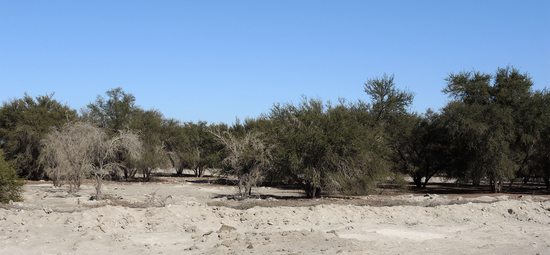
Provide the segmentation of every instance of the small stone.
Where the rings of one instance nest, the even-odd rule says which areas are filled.
[[[337,235],[336,230],[332,230],[325,233],[330,234],[335,234],[333,235],[338,236],[338,233]]]
[[[223,224],[222,225],[218,231],[218,233],[227,232],[235,231],[236,229],[236,228]]]

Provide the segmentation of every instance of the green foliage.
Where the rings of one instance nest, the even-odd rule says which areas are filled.
[[[135,109],[132,114],[129,125],[130,129],[134,130],[138,132],[142,142],[143,146],[141,157],[136,161],[132,161],[133,165],[143,176],[146,181],[150,180],[152,172],[154,169],[167,167],[169,162],[168,154],[164,148],[163,137],[162,131],[164,131],[163,126],[164,123],[162,114],[158,111],[152,110],[145,111],[141,109]]]
[[[394,82],[394,75],[385,75],[380,78],[371,79],[366,82],[364,86],[364,90],[371,99],[372,104],[371,111],[376,121],[388,121],[398,115],[406,113],[406,108],[413,102],[413,95],[407,92],[398,90]]]
[[[209,130],[216,130],[220,132],[224,132],[228,130],[227,126],[223,125],[209,125],[205,122],[194,123],[188,122],[181,125],[170,124],[167,128],[172,135],[166,139],[166,145],[172,165],[176,168],[178,174],[182,174],[184,169],[190,169],[195,172],[195,176],[199,177],[203,175],[206,169],[220,167],[224,156],[224,146]]]
[[[0,109],[0,148],[4,150],[6,158],[13,163],[19,176],[34,179],[39,179],[44,177],[44,172],[43,168],[38,162],[41,146],[40,142],[46,133],[52,128],[61,126],[65,123],[76,119],[76,111],[75,111],[53,99],[53,95],[40,96],[33,98],[26,94],[23,98],[12,100],[4,103]]]
[[[2,150],[0,150],[0,203],[7,203],[10,201],[21,201],[21,194],[22,190],[23,182],[19,180],[17,174],[15,170],[4,158],[4,154]]]
[[[433,176],[456,178],[461,182],[477,185],[489,183],[495,192],[500,192],[504,181],[512,182],[521,177],[524,182],[543,180],[550,189],[550,92],[532,90],[533,82],[529,76],[512,67],[506,67],[489,74],[473,71],[448,75],[444,92],[452,99],[440,112],[412,113],[408,109],[413,99],[413,94],[397,89],[393,76],[387,75],[367,81],[363,86],[370,102],[347,103],[343,100],[335,105],[318,100],[305,99],[299,104],[275,104],[269,113],[234,125],[181,122],[164,118],[159,111],[145,110],[135,105],[135,97],[119,88],[111,89],[88,105],[82,117],[103,129],[109,139],[117,136],[121,130],[137,133],[143,142],[140,159],[134,161],[125,150],[118,151],[109,159],[122,169],[126,179],[134,177],[138,171],[148,180],[153,169],[172,166],[181,175],[184,169],[194,170],[196,176],[202,176],[206,169],[221,169],[222,174],[238,176],[245,194],[260,180],[274,184],[290,184],[301,185],[309,197],[319,196],[322,191],[326,193],[362,194],[367,193],[383,181],[403,182],[403,174],[410,175],[417,187],[425,187]],[[34,98],[26,97],[4,103],[0,110],[0,147],[21,176],[35,179],[44,177],[44,167],[54,168],[55,164],[40,164],[38,158],[48,160],[50,155],[42,155],[40,142],[47,132],[77,118],[76,112],[47,96]]]
[[[107,129],[112,135],[120,130],[128,129],[132,119],[132,115],[137,108],[135,105],[135,97],[131,94],[125,92],[120,88],[114,88],[106,92],[107,98],[100,96],[98,96],[95,102],[88,105],[87,110],[84,114],[83,118],[94,123],[98,126]]]
[[[448,131],[439,114],[428,111],[426,115],[422,116],[412,115],[403,115],[395,128],[400,131],[392,137],[393,161],[398,172],[406,173],[411,176],[416,187],[425,187],[432,177],[445,171],[448,167],[453,158],[449,150],[451,143],[448,136]]]
[[[183,165],[195,171],[195,176],[199,177],[203,175],[205,169],[220,166],[221,164],[223,153],[223,144],[209,131],[214,127],[210,127],[204,122],[197,123],[185,123],[183,127],[184,137],[185,144],[182,151]]]
[[[527,156],[524,158],[527,166],[521,169],[521,175],[527,182],[531,177],[542,178],[548,190],[550,190],[550,93],[547,91],[536,92],[532,101],[531,107],[535,113],[533,115],[531,125],[526,125],[532,128],[532,139],[526,139],[533,146],[529,146]]]
[[[142,155],[136,160],[131,159],[126,153],[122,152],[117,155],[117,160],[122,167],[123,173],[125,179],[133,178],[137,172],[142,174],[145,180],[150,180],[151,174],[154,169],[168,166],[169,158],[164,146],[165,130],[164,126],[165,120],[161,113],[155,110],[144,110],[135,105],[135,97],[131,94],[124,91],[120,88],[115,88],[106,92],[106,97],[98,96],[95,102],[88,105],[86,113],[84,112],[83,118],[107,130],[110,136],[115,136],[121,130],[131,130],[137,132],[143,142]]]
[[[491,75],[478,73],[463,73],[456,75],[452,75],[447,79],[448,85],[444,92],[449,94],[456,100],[445,107],[443,113],[447,119],[451,138],[456,148],[454,155],[461,160],[448,170],[452,176],[465,180],[471,180],[475,185],[479,185],[484,178],[488,178],[494,191],[501,192],[503,180],[514,178],[515,174],[521,166],[525,164],[522,154],[523,151],[519,143],[526,142],[527,137],[523,125],[529,123],[519,119],[524,113],[521,106],[529,101],[532,97],[531,89],[532,83],[529,77],[512,68],[498,69],[494,79]],[[529,109],[523,109],[529,113]]]
[[[491,79],[490,75],[477,72],[463,72],[456,74],[452,74],[446,79],[447,83],[447,87],[443,91],[454,99],[465,103],[466,104],[488,104],[491,100],[491,88],[490,83]]]
[[[275,105],[269,117],[273,122],[270,136],[271,141],[276,145],[273,153],[273,170],[286,177],[293,182],[301,184],[309,197],[319,196],[322,189],[355,194],[367,192],[379,180],[383,177],[389,166],[384,156],[385,150],[384,144],[380,142],[377,132],[372,132],[366,104],[361,103],[349,104],[341,103],[337,106],[325,105],[320,100],[305,100],[299,105]]]

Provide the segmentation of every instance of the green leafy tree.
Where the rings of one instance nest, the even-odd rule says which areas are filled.
[[[184,144],[184,138],[182,134],[182,127],[179,121],[172,119],[164,119],[162,126],[161,138],[164,143],[164,150],[165,148],[167,158],[172,168],[176,169],[176,173],[181,176],[183,169],[180,170],[181,159],[179,153],[180,149]]]
[[[4,103],[0,109],[0,148],[4,150],[6,159],[12,162],[19,176],[31,179],[40,179],[46,177],[44,174],[44,168],[39,164],[39,160],[42,139],[52,128],[59,127],[70,121],[75,120],[77,116],[75,111],[55,100],[52,95],[39,96],[34,98],[26,94],[23,98],[12,100]]]
[[[0,203],[6,203],[10,201],[21,201],[21,195],[23,183],[20,179],[19,181],[17,174],[15,170],[4,158],[4,154],[2,150],[0,150]]]
[[[423,119],[416,115],[408,112],[408,108],[411,104],[414,98],[411,93],[398,89],[395,83],[393,75],[384,75],[381,77],[371,79],[366,82],[364,86],[364,90],[370,100],[370,106],[367,110],[370,121],[370,132],[375,133],[375,140],[380,142],[381,153],[377,156],[381,157],[392,171],[393,179],[398,180],[402,178],[400,174],[405,173],[411,175],[417,186],[424,186],[435,172],[434,165],[424,163],[428,158],[432,156],[423,146],[430,142],[425,135],[425,128],[429,125],[424,125]],[[421,182],[422,178],[426,179],[424,183]]]
[[[534,94],[531,106],[531,109],[535,116],[527,119],[534,119],[533,125],[530,125],[534,131],[534,141],[533,146],[529,148],[529,157],[527,157],[527,166],[521,174],[525,181],[527,181],[531,178],[542,178],[548,190],[550,190],[550,93],[547,91],[540,91]]]
[[[531,96],[531,89],[532,83],[526,74],[521,74],[518,70],[511,68],[498,69],[494,79],[491,75],[474,72],[466,72],[450,75],[447,80],[448,84],[444,91],[455,100],[447,105],[444,110],[456,148],[456,157],[461,159],[450,170],[452,175],[466,180],[471,179],[474,185],[479,185],[483,179],[487,178],[494,192],[502,192],[502,181],[515,178],[516,174],[526,163],[525,157],[530,153],[524,147],[531,147],[534,140],[525,133],[525,128],[520,120],[522,106]]]
[[[95,102],[89,104],[83,114],[83,118],[94,123],[99,127],[107,129],[112,134],[114,134],[120,130],[128,129],[132,118],[132,115],[137,108],[135,104],[135,97],[131,94],[123,91],[122,88],[114,88],[106,92],[106,97],[98,96]]]
[[[199,177],[203,175],[206,168],[212,168],[220,165],[223,154],[223,145],[210,131],[213,127],[207,126],[205,122],[200,122],[196,124],[192,124],[188,123],[184,126],[184,130],[186,130],[186,143],[185,154],[188,164],[195,172],[195,176]]]
[[[136,173],[140,172],[143,176],[145,180],[150,180],[152,171],[157,168],[166,166],[168,158],[163,141],[163,131],[164,119],[161,113],[155,110],[144,110],[135,105],[136,98],[133,95],[124,91],[120,88],[115,88],[106,92],[106,97],[100,96],[92,103],[87,106],[87,110],[83,114],[83,118],[107,130],[110,136],[115,136],[121,130],[131,130],[138,133],[143,143],[142,154],[140,158],[135,160],[124,152],[117,152],[116,159],[122,167],[123,178],[127,180],[135,177]],[[116,174],[114,178],[120,178]]]
[[[133,165],[143,176],[144,180],[149,181],[153,170],[159,168],[167,167],[169,163],[169,159],[163,140],[163,128],[164,120],[162,115],[159,111],[153,110],[145,111],[137,108],[132,115],[130,126],[131,129],[138,132],[143,143],[142,155]]]
[[[324,189],[330,192],[335,191],[352,194],[364,193],[380,180],[388,170],[388,163],[385,159],[385,148],[378,138],[376,132],[372,132],[371,124],[367,105],[362,103],[347,105],[341,102],[338,106],[325,105],[319,100],[305,100],[299,105],[274,105],[269,117],[273,122],[270,137],[276,145],[273,154],[273,170],[284,174],[289,180],[302,185],[308,197],[318,197]]]
[[[413,102],[413,94],[397,89],[395,84],[393,75],[384,75],[381,77],[368,80],[364,86],[364,90],[371,100],[371,111],[374,117],[377,122],[389,122],[407,111],[407,107]]]
[[[182,125],[170,127],[174,135],[165,138],[166,143],[169,153],[170,160],[177,171],[178,176],[182,174],[184,169],[189,169],[193,170],[196,177],[202,177],[206,169],[220,167],[224,156],[224,146],[219,139],[214,136],[211,130],[216,130],[222,133],[228,130],[227,125],[209,125],[205,122],[194,123],[188,122]]]
[[[405,115],[400,118],[399,125],[393,127],[400,131],[394,136],[391,144],[394,152],[392,162],[395,163],[396,170],[410,175],[414,183],[417,188],[425,187],[433,176],[444,172],[452,160],[452,156],[449,149],[451,145],[448,136],[448,131],[439,114],[428,111],[424,116],[412,115]]]

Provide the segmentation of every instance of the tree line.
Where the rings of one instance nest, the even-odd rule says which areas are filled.
[[[334,103],[305,98],[299,104],[275,104],[266,114],[229,125],[200,122],[182,122],[164,117],[159,111],[143,109],[137,105],[135,97],[119,88],[108,91],[79,112],[55,100],[52,95],[22,98],[4,102],[0,110],[0,146],[7,162],[0,164],[4,169],[11,169],[20,177],[34,180],[51,178],[55,185],[68,184],[71,189],[78,189],[81,180],[88,177],[96,180],[97,197],[101,196],[101,181],[106,178],[122,181],[137,178],[149,180],[154,169],[174,169],[174,174],[182,175],[187,168],[196,176],[202,176],[208,170],[220,175],[236,177],[240,196],[247,197],[258,183],[296,185],[302,188],[308,197],[316,197],[323,193],[366,194],[382,182],[404,183],[403,176],[409,176],[417,188],[425,188],[434,175],[451,178],[462,184],[477,185],[488,184],[493,192],[502,192],[506,184],[512,185],[516,182],[544,184],[550,190],[550,93],[545,90],[534,90],[530,76],[510,66],[490,74],[474,71],[449,74],[444,91],[450,101],[439,111],[428,110],[422,114],[410,111],[413,95],[396,87],[393,76],[387,75],[369,80],[364,85],[365,99],[350,103],[344,100]]]

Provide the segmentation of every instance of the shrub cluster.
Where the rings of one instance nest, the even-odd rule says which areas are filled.
[[[21,200],[21,195],[23,182],[19,178],[15,170],[9,163],[5,161],[4,157],[4,153],[0,149],[0,203],[6,203],[10,201],[17,201]]]
[[[379,78],[369,80],[364,84],[365,99],[354,102],[341,101],[335,104],[306,98],[298,104],[275,104],[270,111],[258,117],[233,124],[183,123],[165,118],[159,111],[142,109],[136,105],[134,96],[118,88],[109,90],[105,97],[100,96],[80,114],[46,95],[34,99],[26,95],[22,98],[6,102],[0,108],[0,146],[20,177],[35,179],[46,178],[57,180],[57,171],[67,167],[59,153],[56,158],[51,149],[56,134],[62,139],[69,130],[66,123],[88,123],[90,129],[97,130],[102,144],[114,143],[123,132],[136,134],[140,144],[139,157],[134,157],[128,148],[118,147],[102,154],[96,150],[82,151],[96,156],[86,161],[83,176],[109,177],[115,180],[129,180],[141,175],[147,181],[155,168],[172,168],[180,176],[185,169],[191,169],[198,178],[207,172],[237,177],[241,196],[247,197],[258,182],[299,185],[309,197],[316,197],[323,193],[366,194],[381,182],[393,179],[402,182],[398,176],[409,175],[418,188],[425,187],[434,176],[453,178],[462,183],[474,185],[488,184],[494,192],[502,192],[504,183],[533,182],[544,184],[550,189],[550,93],[545,90],[534,90],[531,78],[513,67],[498,68],[495,73],[465,72],[449,75],[444,91],[450,98],[449,102],[439,111],[428,110],[421,114],[409,110],[414,95],[396,88],[393,76],[385,75]],[[117,171],[104,171],[103,162]],[[88,135],[74,135],[77,139],[87,139]],[[79,141],[64,140],[74,144]],[[104,155],[104,161],[96,155]]]

